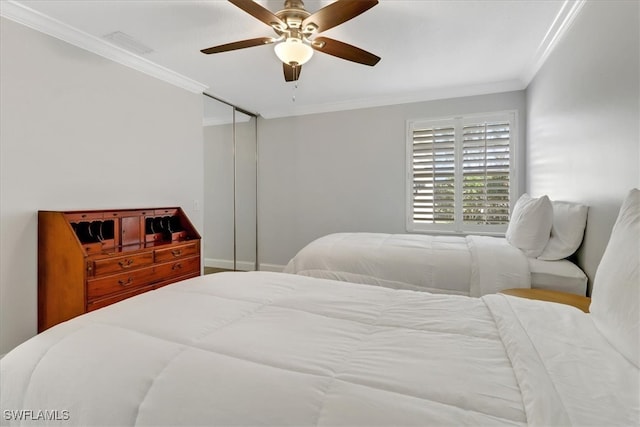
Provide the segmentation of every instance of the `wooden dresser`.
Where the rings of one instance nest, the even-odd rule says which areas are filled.
[[[180,207],[165,208],[76,211],[38,211],[38,332],[82,314],[114,303],[138,294],[188,278],[201,275],[200,236]]]

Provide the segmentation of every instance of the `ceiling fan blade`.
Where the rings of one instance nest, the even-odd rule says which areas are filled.
[[[362,64],[372,66],[376,65],[381,58],[371,53],[351,45],[339,41],[324,37],[317,37],[312,41],[312,46],[314,50],[321,52],[343,59]]]
[[[288,64],[283,63],[283,67],[285,79],[285,81],[289,82],[292,81],[297,81],[299,78],[301,70],[301,66],[299,65],[294,67]]]
[[[221,45],[208,48],[200,50],[203,54],[211,54],[225,52],[240,49],[257,46],[274,43],[275,39],[270,37],[264,37],[258,38],[245,40]]]
[[[308,25],[312,24],[317,27],[317,32],[322,32],[345,22],[357,16],[378,4],[378,0],[338,0],[321,9],[304,19],[302,23],[302,28],[305,29]]]
[[[287,28],[286,24],[279,18],[270,11],[252,0],[229,0],[229,2],[266,24],[272,27],[282,30]]]

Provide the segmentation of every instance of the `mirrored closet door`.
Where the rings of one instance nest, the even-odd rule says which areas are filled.
[[[203,139],[204,143],[204,200],[204,232],[203,239],[205,271],[209,268],[246,271],[256,270],[258,261],[257,242],[257,116],[205,94],[204,103]]]

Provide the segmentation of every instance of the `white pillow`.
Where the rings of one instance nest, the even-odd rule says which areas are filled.
[[[506,233],[506,238],[509,243],[520,249],[529,257],[533,258],[537,257],[541,254],[548,242],[553,220],[553,211],[551,203],[549,199],[546,195],[539,198],[532,198],[526,193],[519,198],[514,207]]]
[[[595,276],[590,307],[591,316],[596,326],[612,345],[634,365],[640,368],[640,352],[639,348],[640,326],[640,193],[639,189],[633,189],[623,203],[609,241]]]
[[[553,222],[550,237],[548,242],[542,253],[538,258],[542,260],[560,260],[571,256],[579,247],[582,241],[586,224],[587,218],[588,207],[581,204],[558,201],[552,201],[553,217]]]

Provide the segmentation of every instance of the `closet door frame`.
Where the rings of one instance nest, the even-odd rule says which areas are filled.
[[[258,129],[257,125],[258,119],[258,115],[219,98],[203,91],[203,95],[214,100],[232,107],[233,114],[232,119],[233,169],[233,270],[237,272],[237,245],[238,223],[237,216],[238,190],[237,186],[238,178],[237,173],[238,169],[237,158],[237,133],[236,129],[237,123],[237,112],[249,116],[254,123],[255,149],[254,163],[255,171],[255,243],[254,271],[259,269],[258,234],[258,178],[259,174],[258,161],[258,137],[257,133]]]

